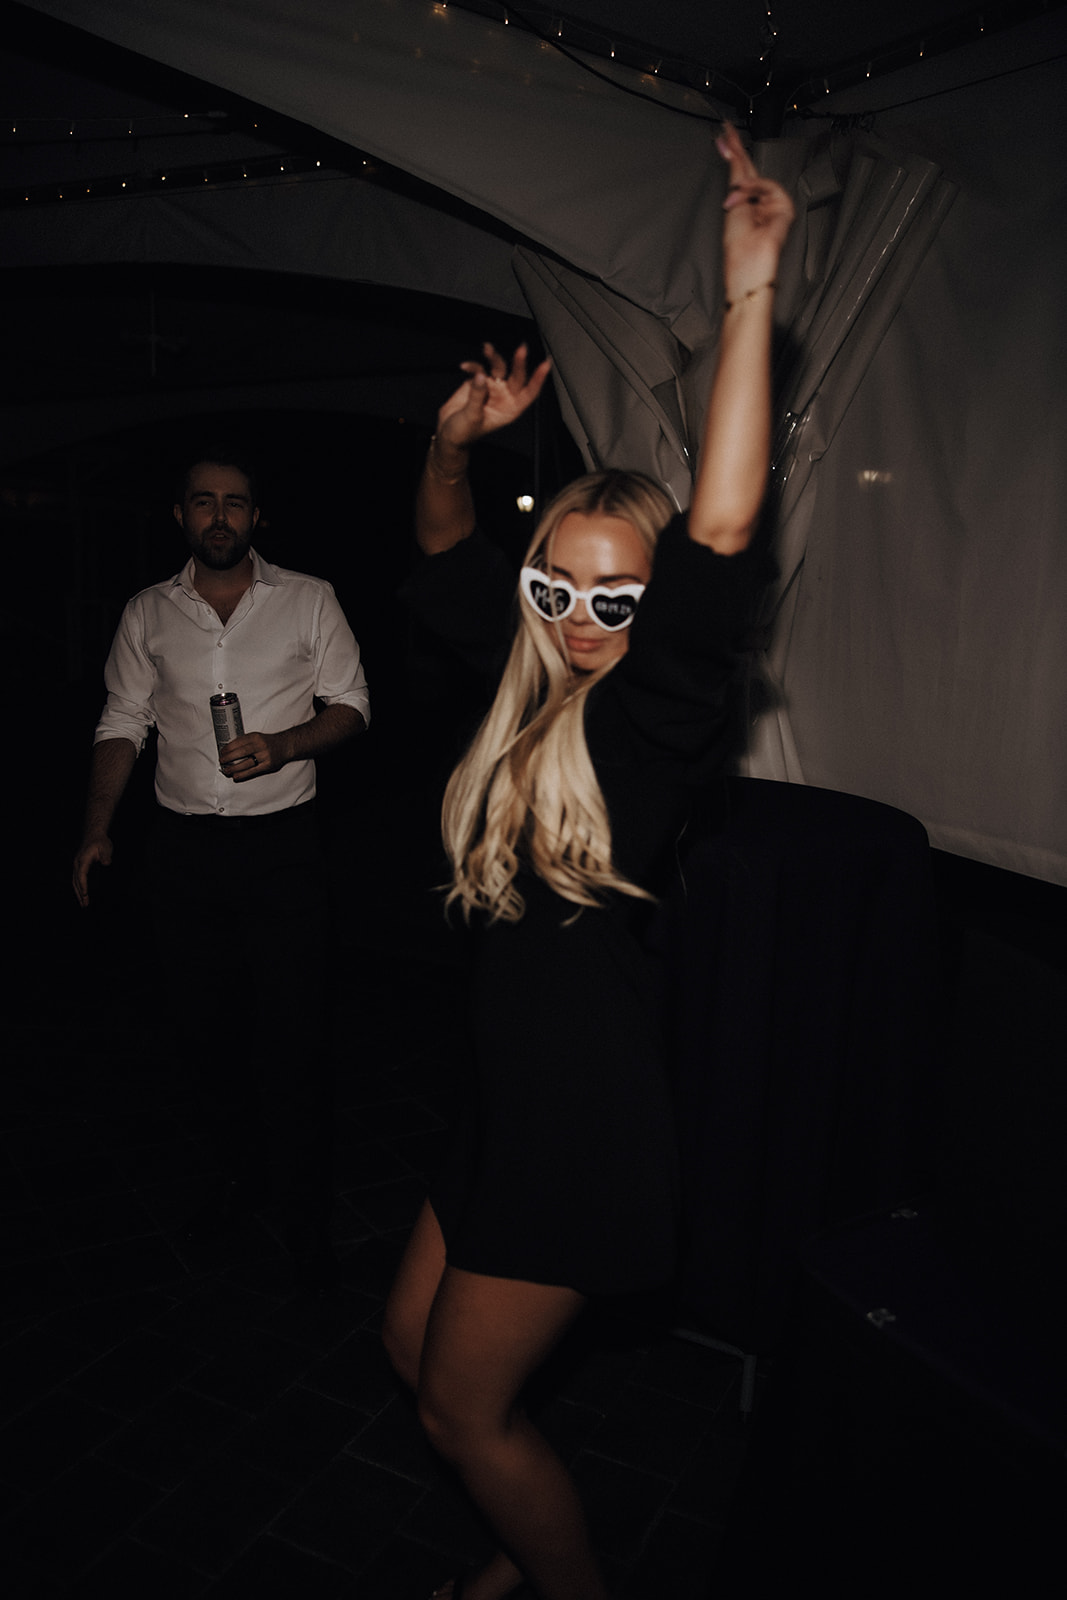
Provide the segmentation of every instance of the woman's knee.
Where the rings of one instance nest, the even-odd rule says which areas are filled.
[[[494,1431],[489,1420],[460,1398],[423,1383],[417,1392],[417,1407],[420,1422],[430,1443],[443,1458],[457,1466],[473,1457],[486,1443]]]

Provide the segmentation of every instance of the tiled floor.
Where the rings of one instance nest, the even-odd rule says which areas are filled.
[[[315,1303],[297,1294],[269,1211],[214,1247],[191,1254],[175,1246],[176,1231],[214,1177],[185,1080],[163,1065],[167,1008],[134,914],[78,913],[58,867],[8,919],[20,942],[11,955],[0,1132],[0,1585],[17,1600],[81,1597],[425,1600],[434,1586],[488,1549],[488,1535],[427,1445],[377,1339],[384,1295],[452,1116],[461,1072],[454,1015],[462,984],[425,894],[395,884],[395,859],[367,827],[363,860],[338,860],[339,882],[359,885],[345,951],[335,1235],[343,1277],[335,1300]],[[613,1591],[622,1600],[754,1600],[807,1583],[828,1596],[873,1592],[892,1552],[908,1585],[917,1560],[954,1592],[988,1576],[994,1544],[1018,1594],[1040,1594],[1060,1522],[1067,1409],[1054,1335],[1031,1415],[1053,1446],[996,1422],[1001,1397],[978,1404],[928,1364],[920,1371],[902,1349],[874,1348],[863,1317],[844,1323],[828,1300],[810,1326],[827,1334],[816,1350],[803,1333],[759,1380],[754,1424],[739,1414],[740,1362],[671,1334],[669,1318],[652,1306],[615,1303],[587,1317],[543,1383],[542,1425],[574,1466]],[[1058,1049],[1045,1036],[1062,1033],[1062,969],[1047,966],[1046,921],[1033,922],[1035,961],[976,924],[964,973],[969,1026],[954,1013],[955,1063],[946,1076],[958,1146],[997,1203],[981,1214],[968,1263],[997,1261],[1012,1335],[1060,1325],[1048,1314],[1062,1251],[1049,1244],[1062,1211]],[[982,1347],[976,1324],[948,1305],[942,1331],[960,1352]],[[195,1003],[196,969],[168,980],[177,1003]],[[1003,1060],[1018,1091],[1005,1111]],[[411,882],[426,883],[434,868],[413,864]],[[746,1463],[744,1495],[730,1495]],[[384,881],[369,895],[376,860]]]
[[[116,960],[77,923],[38,965],[9,1024],[2,1202],[6,1301],[2,1324],[0,1470],[7,1593],[18,1596],[269,1597],[417,1600],[488,1546],[485,1532],[423,1440],[411,1406],[387,1367],[376,1335],[385,1291],[447,1126],[457,1069],[445,1043],[456,974],[429,954],[411,964],[363,952],[357,1058],[341,1054],[336,1240],[344,1276],[334,1301],[314,1304],[294,1293],[269,1212],[210,1250],[186,1254],[172,1239],[211,1176],[184,1082],[152,1063],[153,1014],[132,995],[118,1023],[93,1018],[93,977]],[[573,1462],[612,1583],[624,1597],[706,1596],[730,1487],[742,1458],[746,1431],[738,1410],[739,1363],[682,1340],[631,1305],[592,1317],[561,1358],[543,1424]],[[74,992],[54,975],[81,971],[86,981]]]

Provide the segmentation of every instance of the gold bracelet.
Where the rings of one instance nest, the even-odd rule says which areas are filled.
[[[440,482],[446,485],[453,486],[463,481],[467,474],[466,467],[456,476],[445,474],[436,460],[434,449],[436,434],[431,439],[427,455],[427,465]]]
[[[777,286],[776,280],[771,280],[750,290],[734,301],[725,300],[723,306],[724,315],[736,306],[749,300],[765,290],[774,290]]]

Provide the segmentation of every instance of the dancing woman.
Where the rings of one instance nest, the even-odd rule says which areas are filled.
[[[732,752],[734,643],[764,569],[749,547],[764,495],[769,456],[772,305],[779,255],[793,215],[787,195],[757,173],[735,130],[727,125],[718,146],[730,169],[723,228],[725,302],[720,347],[691,507],[679,517],[658,485],[638,473],[604,472],[578,480],[547,508],[521,572],[518,628],[493,706],[446,789],[442,830],[454,873],[448,901],[476,930],[472,1001],[479,1101],[415,1226],[387,1306],[384,1342],[399,1376],[416,1392],[421,1423],[497,1533],[501,1550],[481,1571],[451,1581],[437,1594],[461,1600],[502,1600],[524,1579],[542,1600],[607,1600],[574,1482],[520,1407],[523,1388],[593,1295],[640,1290],[666,1281],[674,1264],[676,1154],[642,929],[653,898],[669,878],[691,791],[719,775]],[[524,349],[508,365],[488,346],[485,365],[468,364],[466,381],[442,408],[417,497],[417,534],[443,629],[493,590],[492,550],[478,532],[466,471],[471,446],[519,416],[541,391],[549,363],[528,374]]]

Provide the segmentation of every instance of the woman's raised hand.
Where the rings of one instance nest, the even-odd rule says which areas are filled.
[[[529,376],[527,370],[528,350],[524,343],[514,351],[509,372],[507,361],[489,344],[484,344],[482,362],[465,362],[460,365],[469,376],[438,412],[437,439],[455,449],[467,449],[489,434],[513,423],[537,399],[551,368],[551,362],[545,359]]]
[[[794,208],[790,197],[780,185],[760,175],[733,125],[727,122],[717,141],[718,150],[729,167],[728,187],[724,203],[723,245],[725,298],[728,303],[735,303],[772,282],[776,275],[780,253],[794,216]]]

